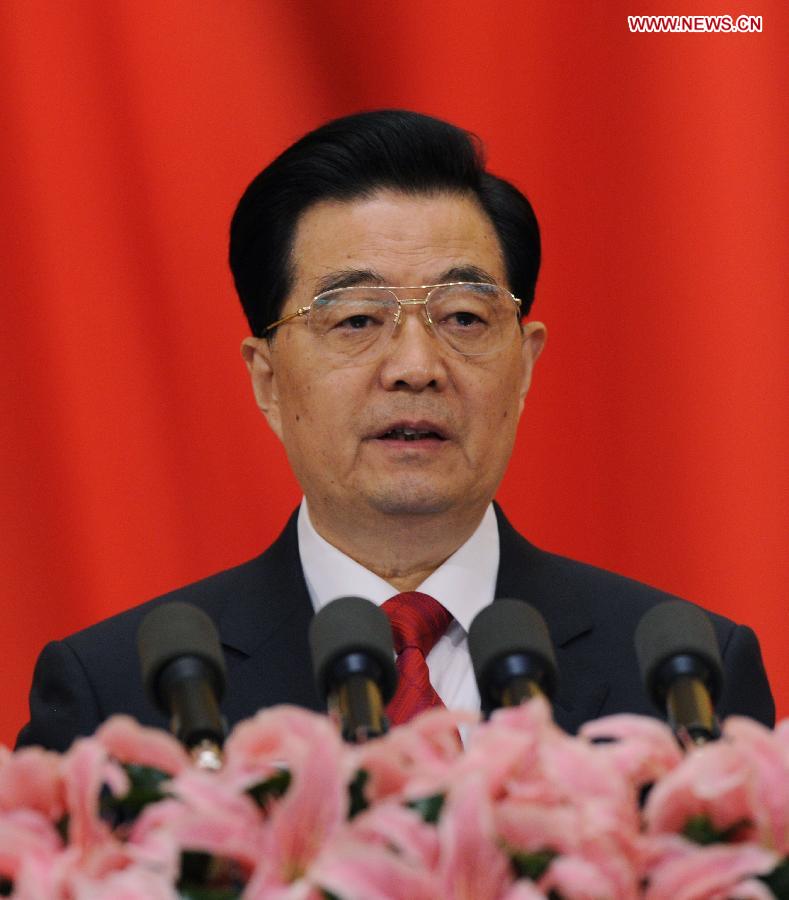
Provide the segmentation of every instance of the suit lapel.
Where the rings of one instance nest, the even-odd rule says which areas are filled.
[[[230,723],[252,716],[259,709],[279,703],[288,703],[319,711],[326,711],[314,684],[308,630],[313,610],[302,571],[298,549],[295,512],[276,542],[263,554],[246,567],[236,592],[229,598],[219,618],[219,628],[228,666],[228,691],[224,708]]]
[[[557,568],[551,564],[552,557],[529,543],[511,526],[498,505],[494,504],[498,522],[500,541],[500,558],[496,589],[496,598],[509,597],[528,602],[538,610],[545,619],[554,644],[559,672],[559,687],[554,703],[554,716],[560,726],[573,733],[584,722],[597,717],[609,692],[609,684],[596,679],[587,671],[578,671],[578,651],[587,646],[596,624],[584,601],[566,581],[557,577]]]

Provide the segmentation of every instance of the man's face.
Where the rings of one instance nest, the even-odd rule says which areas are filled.
[[[405,307],[400,324],[377,361],[339,369],[331,364],[303,317],[279,327],[273,341],[248,338],[243,347],[259,406],[284,445],[293,470],[309,502],[314,521],[341,527],[343,521],[367,521],[372,513],[394,516],[432,515],[457,512],[465,518],[482,512],[493,496],[508,463],[532,368],[544,341],[544,327],[537,322],[520,329],[514,308],[505,346],[490,356],[466,358],[447,348],[425,324],[421,307]],[[491,222],[472,198],[456,194],[411,195],[381,190],[368,199],[320,202],[302,214],[293,245],[294,287],[282,310],[283,316],[311,303],[315,294],[341,283],[406,286],[481,279],[507,287],[503,255]],[[430,433],[420,440],[405,440],[391,436],[394,428]],[[424,296],[424,292],[405,292],[400,297]]]

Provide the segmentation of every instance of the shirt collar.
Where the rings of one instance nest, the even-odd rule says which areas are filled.
[[[439,600],[466,632],[477,613],[494,599],[499,560],[499,535],[494,511],[491,503],[471,537],[416,589]],[[310,520],[307,502],[304,497],[299,512],[297,526],[300,558],[313,607],[317,611],[331,601],[342,596],[362,596],[379,605],[398,592],[396,588],[337,549],[318,534]]]

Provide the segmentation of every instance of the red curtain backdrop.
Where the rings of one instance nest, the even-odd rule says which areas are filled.
[[[491,169],[515,180],[531,197],[543,226],[545,261],[534,312],[550,330],[500,499],[516,525],[539,545],[648,581],[754,626],[761,639],[781,715],[789,714],[787,587],[787,345],[789,9],[781,3],[709,4],[502,2],[299,0],[150,0],[144,3],[16,1],[0,8],[3,252],[1,499],[3,702],[0,706],[0,740],[11,742],[24,719],[33,661],[43,644],[121,609],[255,555],[273,539],[300,496],[279,446],[255,408],[237,346],[246,332],[225,262],[228,219],[247,181],[285,145],[327,118],[379,106],[409,107],[455,121],[485,138]],[[762,15],[762,34],[632,34],[626,15],[644,13]]]

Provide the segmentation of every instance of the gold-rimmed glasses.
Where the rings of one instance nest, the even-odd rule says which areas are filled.
[[[510,330],[520,319],[521,301],[509,291],[495,284],[472,282],[450,282],[441,284],[401,287],[373,285],[340,287],[325,291],[314,297],[311,303],[269,325],[264,331],[264,336],[285,323],[304,317],[310,331],[320,342],[320,347],[336,365],[360,365],[378,357],[395,331],[407,306],[421,306],[425,325],[447,346],[463,356],[472,357],[494,353],[506,343]],[[401,297],[402,292],[428,291],[423,298]]]

